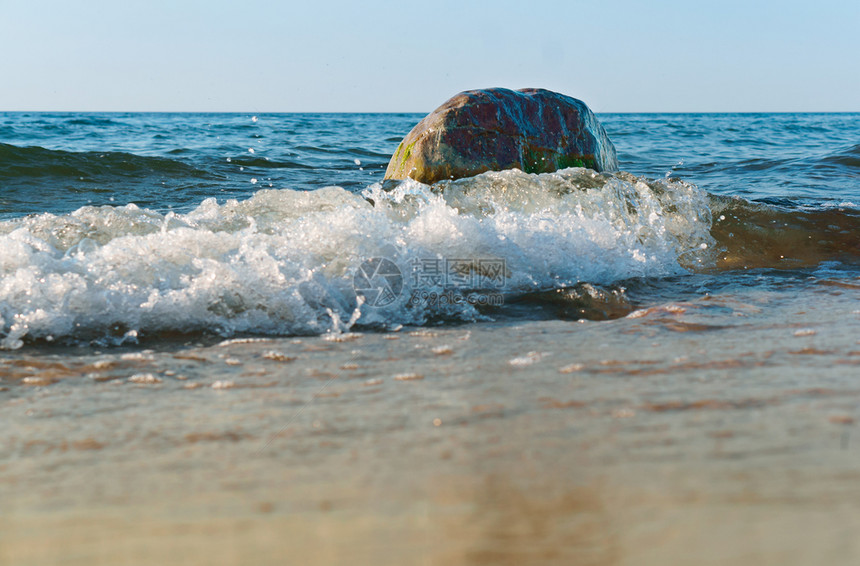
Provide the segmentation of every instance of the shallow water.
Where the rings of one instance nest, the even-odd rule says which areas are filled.
[[[856,233],[860,187],[855,135],[860,115],[601,115],[619,153],[623,174],[599,175],[576,169],[538,177],[506,171],[433,187],[377,185],[393,147],[421,115],[120,115],[2,114],[0,123],[0,185],[4,218],[0,225],[0,377],[0,561],[11,563],[281,563],[287,555],[304,563],[591,564],[853,563],[860,551],[855,540],[860,459],[855,437],[860,353],[860,281]],[[390,303],[356,283],[356,271],[368,257],[391,258],[403,287]]]

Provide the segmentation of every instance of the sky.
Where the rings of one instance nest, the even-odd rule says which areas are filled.
[[[324,0],[281,1],[237,0],[0,0],[0,111],[428,112],[461,90],[494,86],[548,88],[583,100],[596,112],[860,111],[860,0],[711,1],[707,0],[478,1],[392,2]]]

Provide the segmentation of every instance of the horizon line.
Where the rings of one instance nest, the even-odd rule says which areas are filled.
[[[250,115],[307,114],[338,114],[342,115],[355,114],[428,114],[434,111],[355,111],[351,110],[343,111],[323,111],[303,110],[299,111],[227,110],[0,110],[0,113],[11,114],[37,113],[46,114],[189,114],[246,114]],[[860,113],[860,110],[801,110],[797,111],[785,110],[744,110],[728,111],[724,110],[690,111],[595,111],[592,107],[591,111],[597,114],[673,114],[677,115],[692,114],[850,114]]]

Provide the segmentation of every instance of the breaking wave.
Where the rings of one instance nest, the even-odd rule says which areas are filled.
[[[283,335],[316,334],[358,327],[388,328],[403,324],[422,324],[432,319],[471,320],[481,318],[480,306],[468,301],[441,304],[414,300],[416,294],[468,293],[481,290],[447,280],[413,277],[418,262],[489,261],[505,267],[495,291],[508,298],[566,288],[585,282],[605,284],[636,277],[662,277],[710,267],[716,262],[709,195],[688,182],[668,179],[650,180],[625,173],[607,174],[576,168],[537,176],[511,170],[428,186],[410,180],[393,185],[373,184],[359,195],[335,186],[313,191],[261,190],[247,200],[218,203],[211,197],[186,214],[156,212],[134,206],[84,207],[65,215],[45,213],[0,223],[0,333],[3,348],[17,348],[32,340],[123,342],[164,333],[214,333],[225,336],[246,333]],[[389,258],[403,274],[403,289],[385,306],[371,305],[355,290],[355,272],[368,258]]]

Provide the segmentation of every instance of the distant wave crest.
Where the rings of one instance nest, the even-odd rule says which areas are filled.
[[[49,177],[63,177],[81,180],[89,180],[122,177],[146,177],[156,175],[180,176],[199,178],[211,178],[211,174],[180,161],[162,157],[141,156],[122,152],[75,152],[46,149],[38,146],[24,147],[0,143],[0,183],[16,180]]]

